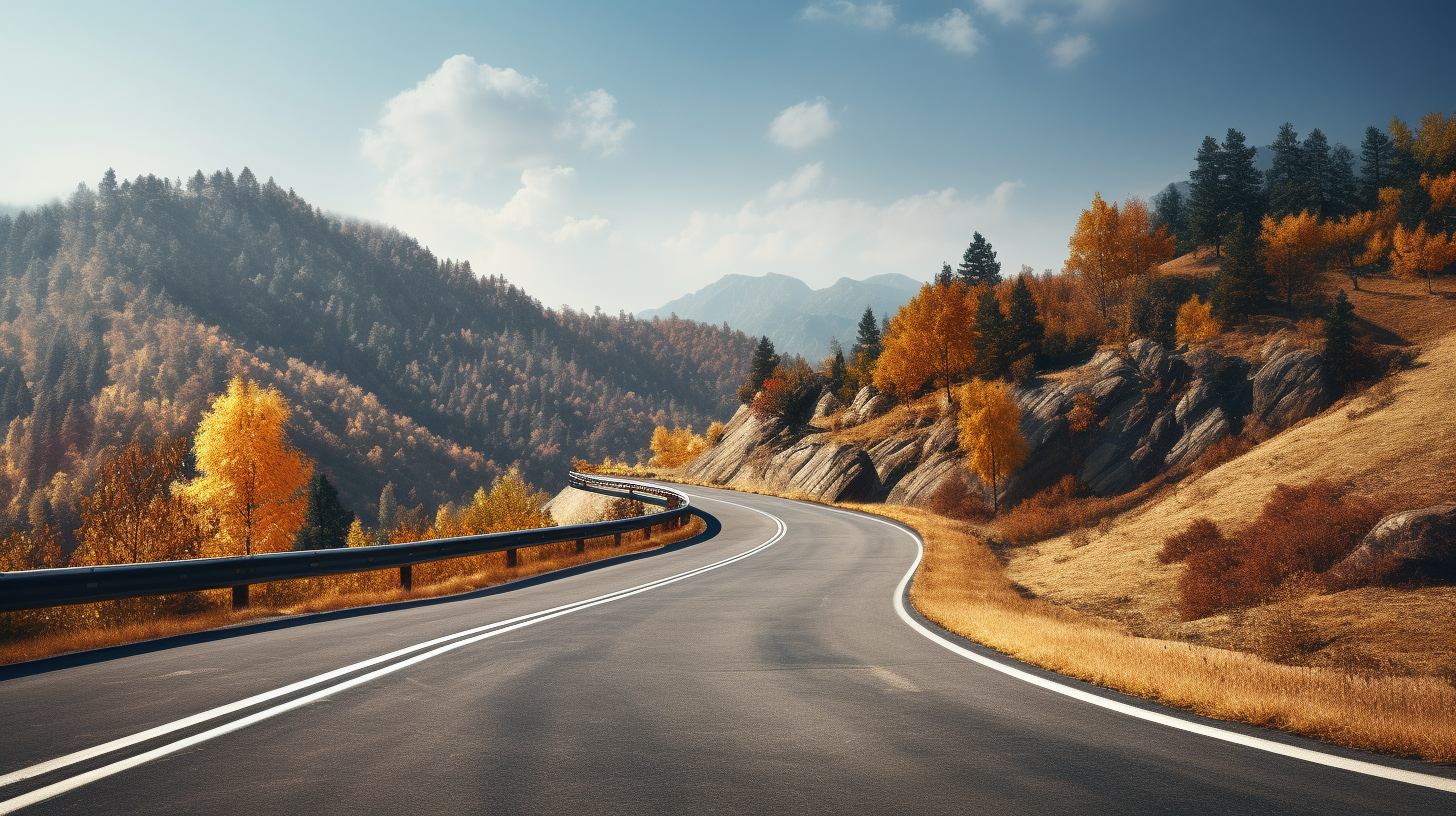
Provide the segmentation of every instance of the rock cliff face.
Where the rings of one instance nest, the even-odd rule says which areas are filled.
[[[1002,486],[1003,501],[1021,500],[1072,473],[1099,495],[1129,491],[1162,472],[1189,467],[1212,446],[1255,420],[1274,433],[1321,411],[1336,397],[1322,376],[1320,355],[1278,341],[1262,350],[1263,365],[1252,375],[1249,361],[1202,348],[1176,354],[1149,340],[1135,340],[1125,349],[1103,349],[1086,365],[1013,391],[1023,413],[1021,429],[1031,451],[1026,464]],[[916,504],[925,501],[948,476],[963,474],[954,409],[944,406],[937,417],[901,410],[889,416],[889,398],[865,387],[840,416],[842,429],[879,420],[874,441],[844,441],[845,433],[796,430],[741,408],[727,427],[721,442],[687,468],[689,478],[731,486],[760,487],[822,499]],[[1098,422],[1082,434],[1072,433],[1066,418],[1081,393],[1096,400]],[[830,400],[822,400],[816,415],[832,409]],[[983,487],[971,476],[973,490]],[[863,430],[850,436],[863,440]]]

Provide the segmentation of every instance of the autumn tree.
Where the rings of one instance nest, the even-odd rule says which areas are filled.
[[[1313,285],[1321,269],[1324,249],[1323,234],[1317,218],[1307,210],[1297,215],[1285,216],[1277,221],[1270,216],[1265,216],[1261,224],[1262,259],[1271,278],[1279,282],[1287,307],[1292,307],[1295,292],[1306,293]]]
[[[656,426],[649,446],[655,455],[650,464],[656,467],[672,469],[690,463],[709,447],[705,439],[701,436],[694,434],[691,427],[669,429],[664,426]]]
[[[972,241],[964,253],[962,261],[958,268],[960,280],[968,286],[988,285],[993,287],[1001,281],[1001,264],[996,260],[997,254],[992,247],[979,232],[974,232]]]
[[[221,535],[230,546],[250,555],[256,546],[262,553],[288,550],[303,519],[306,501],[302,491],[312,471],[310,463],[287,440],[286,426],[291,410],[287,400],[275,389],[262,387],[241,377],[235,377],[203,416],[195,436],[194,451],[199,477],[189,484],[186,492],[217,515]]]
[[[345,508],[340,500],[337,489],[322,471],[315,470],[305,489],[306,503],[303,523],[295,536],[294,549],[301,551],[345,547],[351,526],[356,522],[355,514]]]
[[[468,506],[460,512],[460,519],[469,534],[481,534],[555,526],[549,513],[541,509],[550,496],[538,490],[524,480],[516,469],[512,469],[494,481],[489,492],[479,488]]]
[[[874,383],[877,388],[901,398],[913,396],[928,384],[945,389],[947,400],[951,395],[951,385],[970,371],[975,363],[974,349],[969,341],[973,329],[972,314],[967,291],[960,285],[937,286],[926,284],[916,296],[895,314],[883,339],[884,347],[874,372]]]
[[[78,566],[145,562],[196,558],[202,554],[202,545],[214,530],[204,511],[172,487],[184,476],[186,438],[164,438],[149,449],[133,442],[102,467],[94,490],[77,501],[82,525],[76,532],[79,545],[71,561]]]
[[[1179,310],[1176,321],[1176,336],[1178,341],[1193,346],[1210,340],[1221,334],[1221,327],[1217,319],[1213,316],[1211,306],[1200,302],[1195,294]]]
[[[1020,411],[1010,393],[1010,386],[1001,382],[988,382],[976,379],[958,389],[959,416],[958,421],[958,441],[960,449],[967,454],[967,467],[978,475],[990,494],[993,516],[999,511],[999,488],[1003,481],[1024,463],[1028,455],[1028,446],[1020,430]]]
[[[1456,246],[1444,232],[1428,230],[1423,221],[1415,230],[1407,230],[1401,225],[1397,225],[1392,236],[1391,271],[1396,275],[1407,278],[1426,278],[1429,293],[1433,293],[1432,277],[1456,261]]]
[[[1116,217],[1116,250],[1119,279],[1148,275],[1155,269],[1173,258],[1176,250],[1176,239],[1169,234],[1166,226],[1153,227],[1150,214],[1144,201],[1134,196],[1124,202]]]
[[[1106,317],[1110,291],[1126,268],[1120,261],[1118,237],[1118,205],[1106,203],[1097,192],[1091,206],[1081,212],[1074,234],[1069,241],[1070,254],[1065,266],[1067,272],[1081,276],[1095,294],[1102,317]]]

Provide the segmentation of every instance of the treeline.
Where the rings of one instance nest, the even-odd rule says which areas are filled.
[[[0,451],[0,527],[74,530],[76,500],[91,489],[101,466],[133,442],[147,446],[195,427],[209,398],[239,373],[280,391],[295,407],[290,429],[300,448],[334,478],[346,505],[369,512],[387,481],[399,485],[407,503],[439,506],[516,467],[538,485],[559,483],[573,457],[638,456],[655,424],[700,424],[730,412],[752,341],[740,333],[680,320],[637,321],[631,317],[549,310],[498,275],[477,276],[466,262],[443,261],[397,230],[330,217],[272,181],[261,182],[247,168],[173,180],[148,175],[120,182],[109,171],[94,191],[82,184],[67,201],[0,218],[0,416],[6,435]]]

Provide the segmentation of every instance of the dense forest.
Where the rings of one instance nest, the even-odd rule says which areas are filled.
[[[213,397],[237,374],[278,389],[294,407],[289,435],[335,481],[347,505],[367,514],[387,481],[396,484],[402,502],[432,506],[468,495],[515,465],[527,479],[547,487],[561,481],[572,458],[636,457],[657,425],[705,425],[731,412],[753,342],[742,333],[686,321],[549,310],[500,275],[477,276],[468,263],[443,260],[397,230],[327,215],[297,195],[246,170],[176,180],[146,176],[119,182],[109,171],[94,191],[83,183],[67,201],[0,218],[0,418],[6,433],[0,452],[0,524],[75,529],[74,502],[89,490],[101,465],[128,445],[190,435]]]

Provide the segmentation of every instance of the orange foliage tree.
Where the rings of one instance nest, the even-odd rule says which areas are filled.
[[[311,474],[311,463],[287,441],[285,427],[291,412],[288,401],[275,389],[263,387],[237,376],[230,382],[227,393],[216,399],[199,424],[194,445],[197,467],[202,474],[188,485],[187,493],[216,514],[225,548],[251,554],[255,547],[263,553],[290,549],[305,512],[305,497],[302,491]]]
[[[1101,314],[1105,319],[1110,289],[1116,284],[1126,267],[1119,262],[1118,239],[1118,207],[1116,203],[1108,205],[1097,192],[1094,197],[1091,207],[1082,211],[1075,230],[1069,242],[1070,253],[1065,270],[1079,275],[1090,285],[1096,295]]]
[[[970,371],[976,361],[972,341],[974,305],[966,288],[956,282],[945,285],[924,285],[918,294],[893,317],[883,340],[883,349],[873,374],[876,388],[901,398],[912,396],[928,383],[945,389],[948,400],[951,395],[951,385]]]
[[[692,462],[710,446],[702,436],[694,434],[691,427],[669,429],[664,426],[656,426],[650,442],[650,448],[654,454],[651,464],[656,467],[675,468]]]
[[[967,467],[978,475],[992,497],[993,515],[999,511],[999,485],[1012,473],[1024,463],[1028,453],[1027,443],[1020,431],[1021,412],[1010,394],[1010,386],[1003,382],[975,379],[959,389],[957,395],[959,404],[958,441],[960,449],[967,454]]]
[[[1392,237],[1393,245],[1391,256],[1393,273],[1402,277],[1413,278],[1425,277],[1428,285],[1428,293],[1433,293],[1432,276],[1456,262],[1456,245],[1445,232],[1429,231],[1423,221],[1415,230],[1407,230],[1398,224]]]
[[[1138,197],[1129,197],[1123,204],[1116,217],[1117,262],[1121,266],[1119,279],[1150,274],[1155,269],[1173,258],[1176,252],[1176,237],[1169,234],[1165,224],[1155,230],[1151,228],[1151,218],[1145,202]]]
[[[1212,303],[1201,303],[1195,294],[1178,311],[1175,327],[1177,340],[1190,346],[1205,342],[1218,336],[1222,330],[1220,323],[1212,314]]]
[[[1268,273],[1279,282],[1285,296],[1286,306],[1292,306],[1295,291],[1304,292],[1312,286],[1321,268],[1321,262],[1325,248],[1323,232],[1317,218],[1306,210],[1297,215],[1288,215],[1278,220],[1266,215],[1262,221],[1261,241],[1263,245],[1261,255]]]
[[[149,450],[134,442],[103,467],[93,492],[77,501],[82,526],[76,531],[79,545],[71,560],[77,566],[172,560],[200,557],[203,543],[212,536],[215,527],[204,511],[180,491],[172,491],[173,483],[182,478],[186,446],[186,438],[164,438]]]

